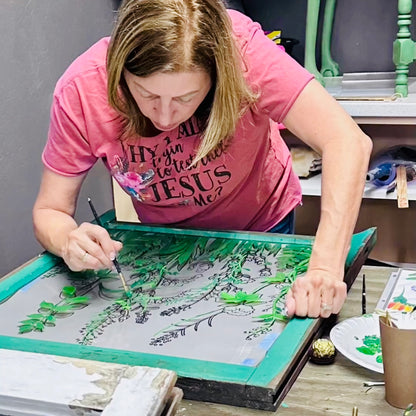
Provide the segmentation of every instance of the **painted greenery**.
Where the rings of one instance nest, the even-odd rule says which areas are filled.
[[[307,270],[311,249],[311,244],[286,244],[225,238],[172,234],[165,234],[156,238],[153,232],[138,233],[131,231],[112,231],[113,238],[123,242],[123,249],[118,258],[123,270],[130,270],[128,281],[132,291],[132,297],[126,297],[121,286],[108,284],[118,282],[117,273],[109,271],[73,273],[66,269],[72,285],[62,289],[59,302],[42,301],[37,312],[30,315],[20,323],[19,332],[42,331],[57,324],[57,319],[72,315],[78,309],[88,306],[88,293],[95,288],[99,289],[100,296],[108,300],[108,305],[81,328],[77,343],[88,345],[101,335],[109,325],[133,318],[137,324],[143,324],[155,313],[165,316],[174,316],[190,310],[196,305],[209,299],[215,299],[217,307],[213,310],[182,319],[157,332],[150,341],[150,345],[159,346],[185,335],[190,328],[196,331],[202,323],[212,326],[215,318],[223,314],[238,316],[253,315],[254,305],[261,305],[263,313],[252,317],[258,326],[246,332],[246,339],[252,339],[270,331],[275,322],[285,322],[284,298],[296,278]],[[203,285],[195,285],[174,296],[159,296],[160,289],[169,286],[182,287],[202,275],[209,276]],[[263,292],[270,287],[275,287],[277,295],[273,299],[263,298]],[[45,277],[51,278],[66,268],[62,265],[51,270]],[[255,277],[247,266],[248,262],[257,264],[258,273]],[[181,277],[184,269],[193,270],[191,277]],[[247,292],[248,282],[251,290]]]
[[[33,331],[42,331],[49,326],[55,326],[57,319],[72,315],[76,310],[87,306],[89,300],[89,296],[76,296],[76,288],[72,286],[65,286],[61,292],[61,296],[62,300],[55,304],[51,302],[42,301],[39,306],[38,312],[28,315],[26,319],[20,322],[19,327],[19,332],[21,334]]]

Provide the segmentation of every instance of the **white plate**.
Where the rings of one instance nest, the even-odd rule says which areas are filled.
[[[381,355],[381,351],[372,355],[365,354],[356,348],[365,347],[364,342],[365,336],[374,336],[378,338],[378,342],[380,341],[379,316],[375,314],[373,315],[366,315],[347,319],[334,326],[330,332],[330,338],[337,350],[350,360],[364,367],[379,373],[383,373],[383,364],[376,361],[376,357]]]

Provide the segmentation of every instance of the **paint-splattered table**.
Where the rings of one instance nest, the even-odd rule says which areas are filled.
[[[178,416],[250,416],[271,415],[294,416],[351,416],[353,405],[358,407],[360,416],[389,416],[402,415],[403,411],[390,406],[384,399],[384,387],[364,387],[363,383],[367,381],[382,381],[383,375],[361,367],[338,353],[334,364],[325,366],[307,363],[281,405],[276,412],[269,412],[215,404],[184,400],[179,407]],[[387,267],[363,266],[362,270],[349,292],[347,300],[337,319],[338,322],[361,314],[361,299],[362,273],[366,275],[367,309],[368,313],[373,311],[389,277],[396,269]]]

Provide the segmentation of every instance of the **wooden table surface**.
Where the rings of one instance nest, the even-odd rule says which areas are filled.
[[[297,379],[281,405],[275,412],[270,412],[210,403],[183,400],[178,409],[177,416],[269,416],[273,415],[292,416],[316,416],[320,415],[337,416],[351,416],[353,406],[358,406],[358,416],[389,416],[402,415],[403,411],[389,405],[384,398],[384,386],[367,388],[362,385],[364,381],[379,381],[383,379],[383,375],[361,367],[338,353],[333,365],[318,365],[308,362]],[[346,302],[338,317],[338,322],[350,317],[361,315],[361,299],[362,273],[366,274],[367,312],[372,313],[389,277],[397,269],[388,267],[363,266],[348,294]]]

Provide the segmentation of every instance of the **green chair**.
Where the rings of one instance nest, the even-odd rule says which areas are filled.
[[[324,76],[331,77],[340,75],[339,65],[332,59],[330,50],[331,46],[331,40],[336,0],[327,0],[325,4],[321,51],[322,59],[321,70],[319,71],[316,65],[316,43],[320,5],[321,1],[319,0],[308,0],[307,9],[307,16],[305,40],[305,59],[304,64],[305,68],[315,75],[317,80],[324,84]]]
[[[332,59],[330,50],[334,16],[336,5],[336,0],[326,0],[325,6],[322,39],[322,63],[320,71],[316,67],[316,42],[320,4],[321,0],[308,0],[307,11],[306,33],[305,46],[305,66],[310,72],[314,74],[317,80],[324,84],[324,77],[332,77],[340,75],[339,65]],[[393,59],[396,69],[396,82],[395,93],[405,97],[408,95],[408,77],[409,67],[412,62],[416,60],[416,42],[411,39],[411,34],[409,28],[411,22],[412,0],[398,0],[398,22],[399,30],[396,39],[393,44]]]

